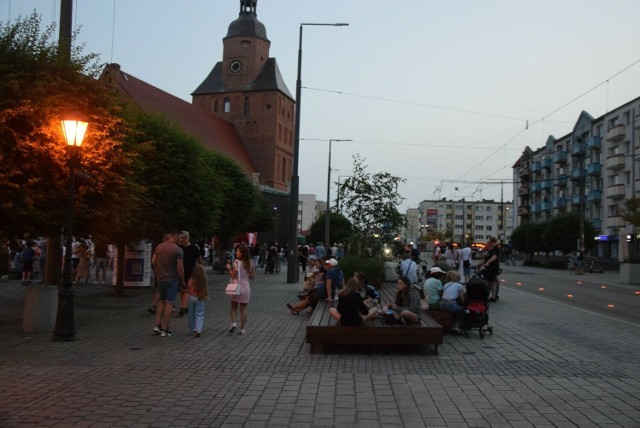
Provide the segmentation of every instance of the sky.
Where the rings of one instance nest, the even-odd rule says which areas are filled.
[[[399,211],[416,208],[423,199],[513,200],[512,166],[526,147],[541,148],[550,134],[558,138],[570,133],[582,110],[596,117],[640,96],[640,0],[258,0],[257,17],[265,25],[271,45],[270,56],[275,57],[290,93],[295,96],[300,23],[349,23],[346,27],[305,26],[303,30],[300,144],[300,194],[316,194],[319,200],[326,200],[329,139],[349,139],[353,142],[333,142],[331,157],[332,180],[331,199],[335,200],[336,181],[352,174],[355,154],[365,159],[367,173],[386,172],[406,180],[398,190],[404,199]],[[85,44],[84,53],[98,53],[102,63],[118,62],[124,71],[186,101],[221,58],[228,25],[239,16],[240,0],[74,0],[74,27],[80,30],[78,41]],[[0,21],[5,23],[37,11],[45,24],[59,21],[59,0],[0,0]]]

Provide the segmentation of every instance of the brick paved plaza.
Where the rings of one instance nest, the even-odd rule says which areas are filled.
[[[21,321],[25,290],[17,281],[0,280],[0,427],[55,426],[211,426],[240,427],[283,426],[397,427],[441,426],[480,427],[603,426],[640,427],[640,325],[597,314],[520,291],[513,285],[523,274],[505,269],[500,302],[490,308],[494,334],[481,341],[475,333],[469,338],[447,335],[437,357],[428,349],[331,349],[326,353],[312,354],[304,339],[307,314],[290,315],[284,303],[294,300],[298,286],[286,283],[286,271],[273,275],[259,273],[253,283],[247,335],[228,335],[228,301],[223,291],[227,276],[209,273],[211,300],[207,302],[205,327],[201,338],[188,336],[186,317],[172,320],[173,337],[163,338],[152,335],[153,318],[146,310],[152,296],[149,289],[127,289],[125,298],[112,297],[112,288],[102,285],[76,286],[77,340],[67,343],[51,342],[51,334],[23,334]],[[597,277],[598,281],[617,281],[616,275]]]

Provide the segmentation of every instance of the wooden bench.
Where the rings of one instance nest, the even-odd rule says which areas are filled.
[[[399,324],[390,325],[385,323],[384,319],[381,317],[368,321],[365,325],[357,327],[341,326],[329,315],[329,308],[333,307],[334,302],[320,301],[312,315],[306,329],[306,341],[310,344],[312,353],[322,348],[323,345],[433,345],[434,354],[438,354],[438,345],[443,344],[443,327],[423,311],[419,314],[420,323],[407,325]],[[384,287],[380,290],[383,304],[392,298],[394,291],[388,287]]]

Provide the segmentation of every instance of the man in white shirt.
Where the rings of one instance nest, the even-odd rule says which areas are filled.
[[[462,250],[462,261],[464,277],[463,278],[463,282],[467,282],[470,278],[470,265],[472,253],[472,249],[471,248],[470,243],[467,242]]]
[[[409,278],[411,284],[414,284],[418,283],[417,264],[410,258],[410,252],[405,252],[404,256],[404,260],[400,264],[400,275],[403,275]]]

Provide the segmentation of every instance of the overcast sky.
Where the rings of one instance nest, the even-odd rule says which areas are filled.
[[[271,43],[270,56],[275,57],[291,94],[295,94],[299,23],[350,23],[348,27],[304,27],[301,107],[300,192],[316,194],[319,200],[326,200],[328,139],[353,139],[332,145],[333,180],[351,174],[354,153],[365,157],[369,173],[384,171],[407,179],[399,191],[405,199],[400,211],[416,207],[423,199],[448,198],[472,200],[501,199],[500,179],[504,180],[504,201],[512,199],[512,166],[527,145],[535,150],[543,145],[550,134],[559,137],[570,132],[583,109],[596,118],[640,95],[640,0],[481,0],[455,1],[407,0],[258,0],[257,13]],[[84,51],[99,53],[103,62],[118,62],[124,71],[190,102],[190,95],[222,57],[222,41],[230,23],[238,17],[240,0],[74,0],[74,27],[81,26],[79,40],[87,44]],[[45,24],[59,21],[59,0],[0,0],[0,20],[6,22],[38,10]]]

